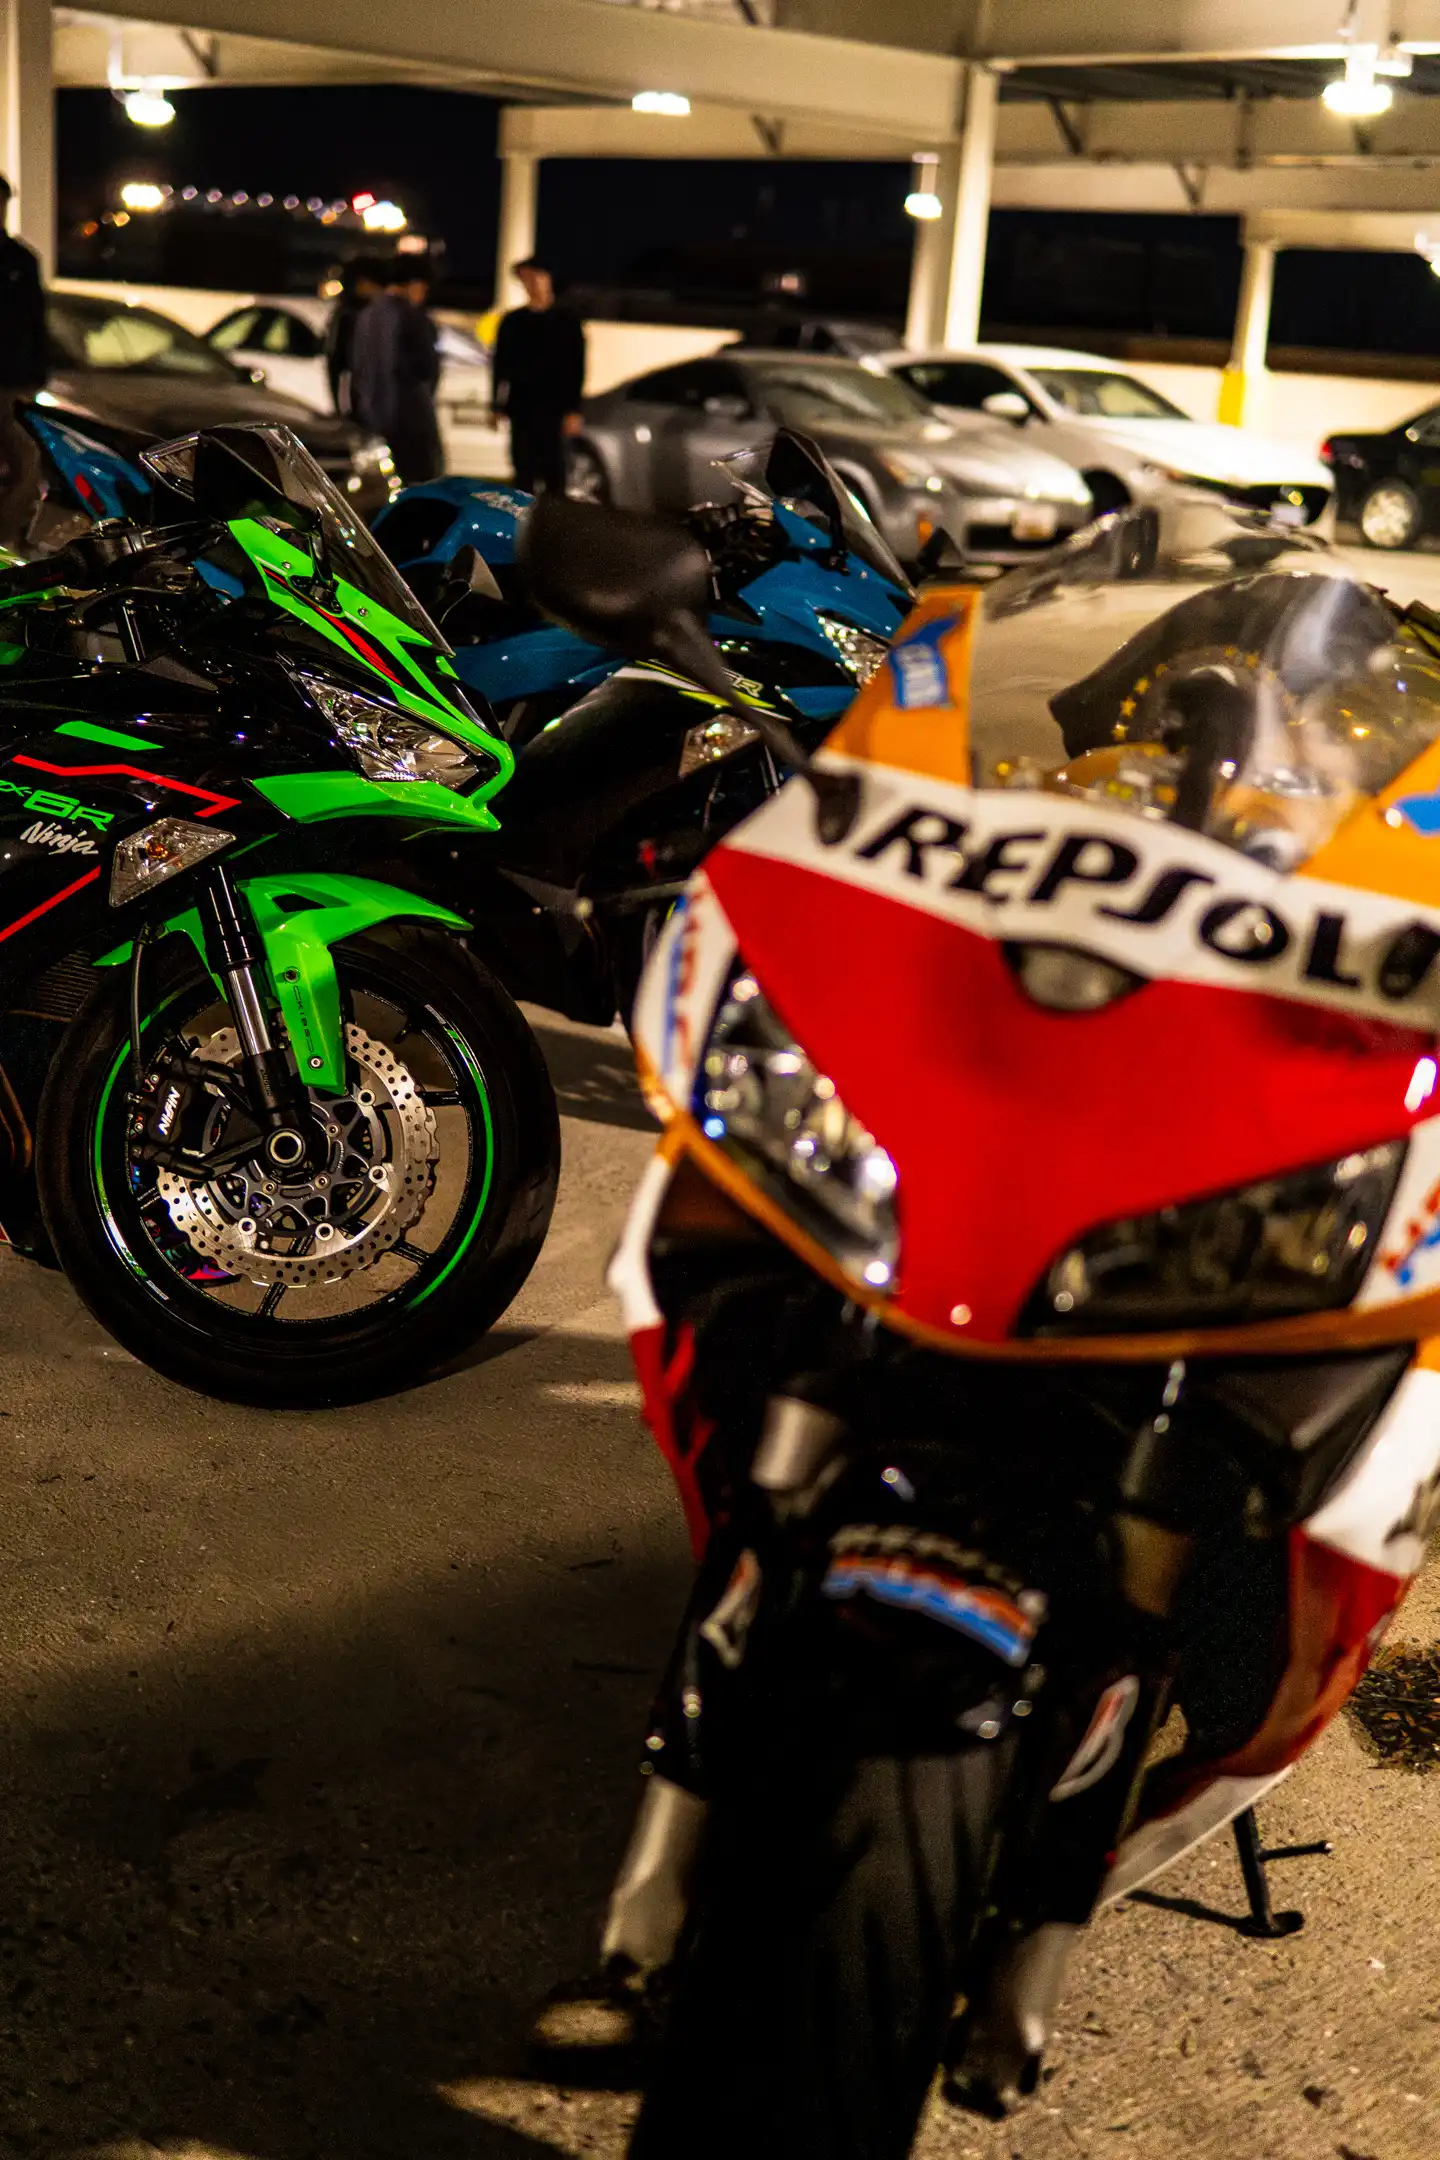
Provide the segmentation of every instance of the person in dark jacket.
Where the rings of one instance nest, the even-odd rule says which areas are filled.
[[[383,268],[374,258],[362,257],[355,260],[345,271],[342,289],[326,326],[325,351],[328,380],[336,414],[347,415],[352,411],[350,383],[355,325],[364,309],[384,288]]]
[[[434,328],[427,311],[430,277],[424,266],[402,257],[386,274],[385,289],[368,303],[356,320],[351,349],[351,402],[353,418],[388,442],[401,482],[408,485],[438,477],[444,463],[435,406],[440,367]]]
[[[16,550],[22,543],[34,509],[40,469],[39,450],[15,418],[16,400],[43,388],[49,371],[43,295],[38,261],[32,250],[5,230],[12,193],[9,181],[0,175],[0,546]]]
[[[518,486],[531,491],[565,492],[565,437],[579,431],[586,362],[585,334],[581,321],[567,309],[556,305],[552,274],[539,260],[532,258],[512,266],[527,295],[526,304],[505,314],[498,328],[493,363],[493,405],[509,419],[513,473]]]

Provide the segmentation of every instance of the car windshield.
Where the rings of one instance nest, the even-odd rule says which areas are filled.
[[[1417,605],[1404,611],[1346,572],[1336,556],[1206,506],[1132,511],[991,586],[982,605],[971,682],[971,747],[975,785],[1060,794],[1201,832],[1281,871],[1292,871],[1316,852],[1353,810],[1392,782],[1440,733],[1440,617]]]
[[[144,375],[160,374],[234,384],[236,374],[210,346],[177,323],[151,310],[51,294],[46,303],[47,328],[57,367]]]
[[[792,427],[853,424],[909,427],[932,418],[926,405],[908,386],[892,377],[855,365],[786,361],[747,368],[746,375],[760,403],[773,418]]]
[[[330,577],[342,576],[419,634],[426,642],[447,655],[451,649],[359,516],[287,426],[238,425],[216,428],[142,452],[141,462],[165,485],[194,502],[200,515],[213,514],[204,498],[204,481],[197,487],[197,453],[203,444],[217,444],[243,461],[270,488],[301,509],[315,514],[324,549],[325,566]],[[220,515],[234,515],[227,507]]]
[[[1030,365],[1028,371],[1053,401],[1075,415],[1120,419],[1168,419],[1189,417],[1157,392],[1128,374],[1102,369]]]

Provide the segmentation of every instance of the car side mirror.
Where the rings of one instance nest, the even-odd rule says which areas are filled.
[[[713,598],[711,564],[705,550],[684,528],[663,518],[546,493],[539,497],[521,529],[517,555],[532,597],[543,612],[588,640],[638,659],[659,659],[687,675],[750,723],[774,756],[806,778],[815,796],[817,830],[828,845],[845,838],[861,806],[858,775],[818,770],[782,720],[759,703],[739,705],[737,686],[704,626]]]
[[[993,417],[1003,419],[1017,426],[1026,424],[1031,417],[1032,409],[1026,398],[1018,391],[1006,390],[991,394],[982,401],[982,410]]]
[[[748,400],[736,393],[716,393],[704,399],[702,409],[707,416],[726,420],[739,421],[748,419],[752,416]]]

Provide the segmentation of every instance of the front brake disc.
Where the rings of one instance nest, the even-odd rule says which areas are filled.
[[[309,1090],[310,1104],[328,1143],[325,1164],[288,1177],[256,1159],[205,1182],[160,1169],[156,1184],[175,1228],[197,1254],[226,1273],[268,1286],[304,1287],[335,1283],[371,1265],[401,1240],[421,1215],[433,1191],[439,1148],[435,1117],[407,1066],[390,1049],[353,1023],[345,1024],[345,1041],[356,1084],[338,1097]],[[233,1027],[217,1030],[196,1054],[230,1066],[240,1062],[240,1045]]]

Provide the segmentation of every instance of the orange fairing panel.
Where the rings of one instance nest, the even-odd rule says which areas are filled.
[[[875,673],[826,742],[826,750],[874,765],[966,784],[970,777],[969,685],[978,595],[972,588],[942,588],[924,596],[897,634],[889,658]]]
[[[1383,893],[1431,908],[1440,902],[1440,740],[1433,743],[1377,797],[1361,804],[1305,865],[1303,876],[1365,891]]]

